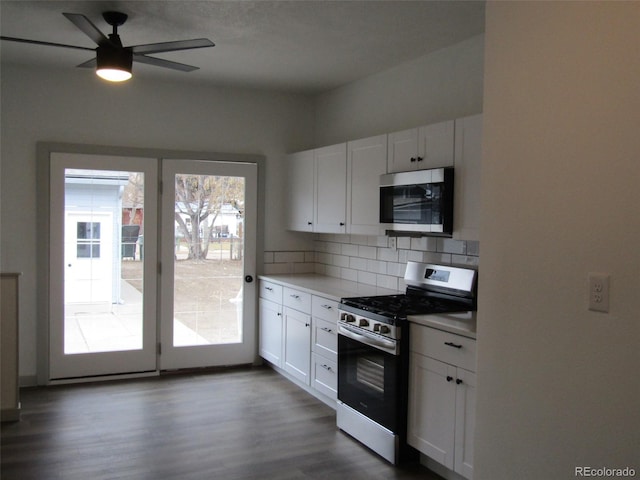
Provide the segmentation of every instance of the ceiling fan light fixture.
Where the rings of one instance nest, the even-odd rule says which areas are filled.
[[[120,82],[128,80],[132,77],[132,64],[133,56],[131,51],[126,49],[117,49],[102,47],[98,47],[96,58],[97,63],[96,70],[96,74],[107,81],[116,82]]]

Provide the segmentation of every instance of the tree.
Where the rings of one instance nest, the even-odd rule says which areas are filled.
[[[138,172],[129,172],[129,183],[124,187],[122,200],[123,202],[123,209],[127,209],[130,211],[128,222],[131,225],[135,223],[136,217],[138,211],[142,212],[144,205],[144,173]]]
[[[193,175],[177,174],[175,180],[175,220],[178,230],[187,243],[188,247],[188,259],[197,260],[204,260],[207,256],[212,230],[216,219],[223,205],[230,204],[241,210],[244,199],[244,179],[240,177]]]

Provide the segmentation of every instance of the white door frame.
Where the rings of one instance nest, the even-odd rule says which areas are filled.
[[[264,219],[265,177],[264,173],[266,160],[263,155],[218,153],[193,151],[94,145],[54,142],[38,142],[36,147],[37,165],[37,229],[37,256],[35,260],[38,273],[36,280],[37,317],[35,323],[37,343],[35,347],[37,352],[35,383],[45,385],[52,383],[49,373],[49,339],[50,295],[49,286],[52,273],[49,268],[50,264],[50,202],[52,195],[50,181],[51,172],[50,159],[54,153],[62,153],[127,157],[139,157],[159,159],[164,158],[254,163],[258,168],[256,242],[256,275],[262,272],[264,253],[264,236],[265,226]],[[157,266],[154,266],[150,275],[145,272],[145,277],[150,278],[156,274]],[[256,349],[253,363],[258,363],[260,360]],[[106,378],[115,378],[113,375]]]

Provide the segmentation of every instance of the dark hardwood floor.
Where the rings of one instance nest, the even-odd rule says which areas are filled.
[[[442,479],[418,464],[395,468],[337,429],[333,410],[268,368],[259,367],[165,376],[134,380],[23,389],[21,393],[22,411],[20,422],[2,424],[0,459],[2,480],[55,479],[74,480],[139,479],[220,479],[229,480],[300,479],[363,480],[404,479],[436,480]]]

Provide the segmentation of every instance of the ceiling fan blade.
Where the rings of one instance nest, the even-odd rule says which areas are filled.
[[[158,53],[182,50],[212,47],[216,45],[213,42],[205,38],[197,39],[178,41],[163,42],[157,43],[133,46],[126,48],[130,48],[134,54],[147,54]]]
[[[113,45],[112,43],[107,36],[106,36],[85,16],[81,14],[67,13],[62,14],[69,20],[99,46]]]
[[[77,67],[82,68],[95,68],[97,65],[97,60],[98,59],[95,58],[91,59],[78,65],[77,66]]]
[[[199,67],[192,66],[175,62],[139,54],[133,53],[133,60],[137,62],[144,63],[150,65],[172,69],[186,72],[190,72],[199,69]]]
[[[96,50],[92,48],[70,45],[57,43],[26,39],[11,37],[4,36],[0,36],[0,40],[12,41],[15,42],[31,44],[59,47],[76,49],[83,50],[92,51]]]

